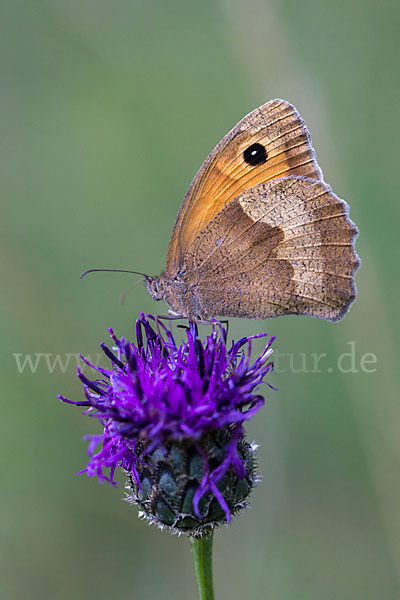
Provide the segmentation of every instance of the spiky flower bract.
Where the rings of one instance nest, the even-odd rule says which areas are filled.
[[[199,531],[203,528],[231,520],[231,515],[246,505],[245,500],[255,481],[253,447],[247,443],[243,426],[264,404],[263,396],[255,392],[273,365],[269,360],[273,338],[269,339],[261,355],[251,363],[251,341],[266,334],[244,337],[227,349],[227,331],[220,323],[215,322],[210,333],[203,342],[199,338],[197,326],[190,322],[182,342],[177,344],[171,332],[154,317],[141,315],[136,324],[136,345],[118,337],[109,329],[113,344],[112,350],[102,343],[102,349],[111,362],[110,370],[92,365],[82,356],[83,361],[97,372],[96,379],[88,379],[78,367],[78,375],[84,386],[85,400],[71,401],[59,396],[64,402],[89,407],[84,413],[98,419],[104,428],[102,434],[88,437],[90,459],[86,469],[87,474],[115,484],[114,475],[117,467],[122,467],[128,475],[133,501],[141,507],[144,515],[151,521],[179,532]]]

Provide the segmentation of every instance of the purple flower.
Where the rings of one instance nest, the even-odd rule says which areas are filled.
[[[89,476],[97,475],[100,481],[106,480],[115,485],[114,475],[116,467],[123,467],[129,478],[133,501],[139,504],[147,518],[180,531],[189,530],[231,519],[231,515],[244,506],[244,501],[255,481],[253,447],[246,442],[243,423],[252,417],[264,403],[264,398],[255,391],[273,365],[269,360],[273,338],[269,339],[263,352],[253,363],[250,359],[252,340],[267,334],[242,338],[227,349],[227,331],[217,321],[203,343],[199,338],[196,325],[190,322],[181,345],[177,345],[171,332],[157,319],[141,315],[136,324],[137,345],[116,337],[113,331],[109,330],[113,343],[112,349],[102,344],[102,349],[111,362],[111,369],[93,366],[82,356],[83,361],[98,373],[95,379],[88,379],[78,367],[78,375],[84,385],[85,401],[71,401],[59,396],[65,402],[89,408],[83,413],[99,419],[104,433],[88,437],[90,460],[85,470]]]

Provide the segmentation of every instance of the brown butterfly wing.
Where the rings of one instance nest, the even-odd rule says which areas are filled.
[[[166,274],[171,277],[180,270],[186,251],[205,226],[230,202],[239,194],[260,183],[289,175],[303,175],[320,181],[323,177],[316,161],[309,133],[303,121],[293,106],[286,101],[273,100],[256,109],[243,118],[222,140],[210,154],[196,175],[186,195],[178,214],[172,234],[167,257]]]
[[[354,273],[360,262],[353,246],[358,230],[348,217],[346,204],[332,193],[327,184],[306,178],[289,176],[255,186],[231,201],[203,230],[187,253],[185,264],[188,280],[197,282],[196,295],[200,314],[254,318],[264,318],[290,314],[306,314],[334,321],[342,317],[355,297]]]

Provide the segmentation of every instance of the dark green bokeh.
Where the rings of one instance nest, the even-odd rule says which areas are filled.
[[[308,123],[326,180],[351,204],[351,215],[362,231],[357,246],[364,263],[357,276],[359,297],[348,316],[338,324],[293,317],[262,322],[231,321],[232,337],[265,330],[276,335],[281,371],[271,378],[280,391],[268,393],[268,404],[247,429],[260,446],[259,461],[264,482],[253,493],[253,509],[217,533],[215,543],[216,596],[219,600],[244,597],[294,600],[399,598],[400,588],[399,380],[396,360],[399,288],[398,267],[399,75],[398,71],[400,12],[396,1],[350,0],[346,2],[271,0],[184,2],[66,0],[3,0],[0,5],[1,123],[0,149],[3,361],[2,386],[1,598],[11,599],[195,598],[195,585],[188,540],[169,537],[138,520],[135,509],[121,501],[123,491],[74,474],[87,460],[83,434],[96,431],[96,424],[55,399],[58,392],[77,399],[81,394],[73,364],[50,373],[42,356],[35,371],[19,372],[14,354],[26,355],[80,353],[95,355],[109,325],[122,335],[130,335],[138,311],[164,311],[137,285],[120,307],[117,296],[132,281],[129,276],[100,274],[79,282],[78,274],[88,267],[133,268],[157,275],[161,271],[174,218],[188,184],[207,153],[244,114],[269,99],[282,96],[295,104]],[[354,347],[358,372],[343,373],[337,367],[338,357]],[[378,357],[369,374],[359,366],[366,352]],[[311,354],[327,353],[319,373],[312,372]],[[293,372],[301,368],[303,352],[308,372]],[[342,366],[351,367],[348,356]]]

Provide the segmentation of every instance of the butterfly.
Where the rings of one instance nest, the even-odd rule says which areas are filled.
[[[215,317],[267,318],[293,314],[315,316],[334,322],[342,318],[355,298],[354,274],[360,263],[353,244],[359,231],[349,218],[347,204],[336,196],[324,181],[306,126],[296,109],[286,101],[277,99],[270,101],[249,113],[225,136],[209,155],[195,176],[186,194],[177,216],[170,241],[165,269],[159,277],[145,276],[148,291],[155,300],[164,300],[169,306],[171,316],[200,320]]]

